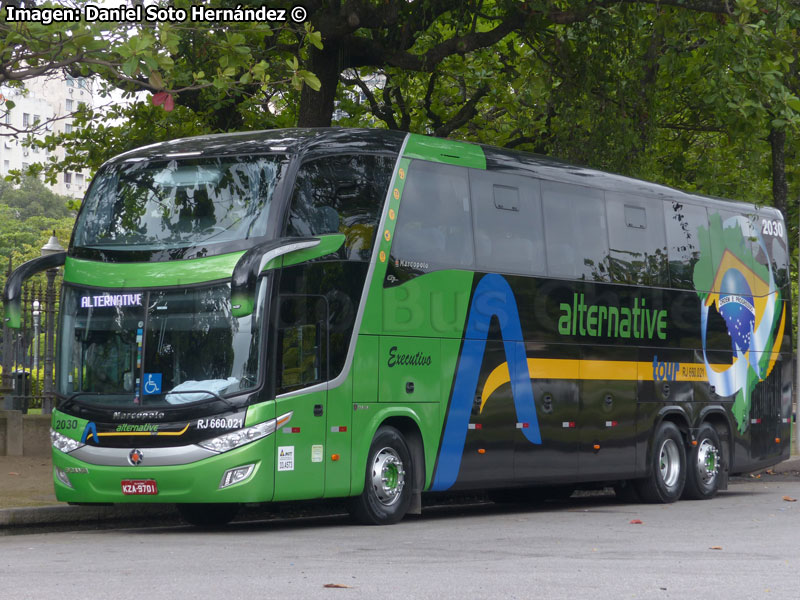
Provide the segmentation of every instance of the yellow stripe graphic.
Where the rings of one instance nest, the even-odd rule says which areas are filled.
[[[654,381],[654,363],[642,361],[617,361],[562,359],[528,358],[527,362],[530,379],[612,380],[617,381]],[[487,400],[500,386],[511,381],[507,361],[494,369],[486,380],[481,396],[480,411],[482,411]],[[668,361],[670,365],[677,365],[674,377],[671,381],[682,382],[707,381],[705,366],[701,363],[681,363]],[[731,365],[710,365],[716,370],[723,370]]]
[[[185,427],[181,431],[167,432],[153,431],[143,432],[104,432],[96,434],[98,437],[113,436],[150,436],[154,435],[163,436],[179,436],[184,434],[189,428],[188,422]],[[87,441],[92,438],[94,434],[90,433],[87,437]]]

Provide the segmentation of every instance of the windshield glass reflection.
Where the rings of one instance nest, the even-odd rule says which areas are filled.
[[[127,294],[112,294],[65,286],[63,300],[61,346],[58,388],[61,394],[68,397],[77,393],[80,403],[138,406],[176,405],[236,395],[255,388],[259,381],[259,353],[265,289],[263,278],[258,291],[259,300],[255,314],[240,318],[232,316],[229,285],[177,290],[164,290]]]

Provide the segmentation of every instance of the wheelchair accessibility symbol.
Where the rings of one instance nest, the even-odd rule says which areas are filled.
[[[145,373],[145,381],[143,387],[144,395],[152,395],[161,393],[162,385],[162,373]]]

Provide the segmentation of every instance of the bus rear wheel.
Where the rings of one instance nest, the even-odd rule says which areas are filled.
[[[704,423],[700,428],[696,437],[696,444],[692,448],[688,458],[688,466],[687,477],[683,497],[687,499],[709,499],[715,496],[719,488],[719,473],[722,466],[721,461],[721,446],[719,436],[715,428],[708,423]]]
[[[669,503],[677,501],[681,497],[686,479],[686,454],[682,435],[675,424],[666,421],[659,424],[653,439],[652,453],[649,464],[649,473],[647,477],[636,481],[637,492],[642,501],[650,503]]]
[[[196,504],[177,504],[176,507],[183,520],[189,524],[200,527],[208,528],[224,526],[232,520],[237,514],[240,508],[240,504],[234,503],[198,503]]]
[[[371,525],[384,525],[396,523],[404,517],[410,505],[414,475],[410,451],[402,434],[392,426],[383,426],[378,429],[371,444],[366,468],[364,491],[350,503],[350,511],[355,520],[361,523]]]

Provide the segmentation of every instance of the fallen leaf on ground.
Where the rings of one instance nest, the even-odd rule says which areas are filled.
[[[723,549],[722,546],[712,546],[708,548],[714,550],[721,550]]]
[[[329,584],[324,584],[323,588],[344,588],[349,589],[352,587],[344,584],[328,583]]]
[[[798,500],[795,498],[793,498],[789,496],[783,496],[783,500],[789,502],[795,502]]]
[[[17,476],[20,474],[17,472],[9,472],[8,475],[13,476]]]
[[[771,475],[775,474],[774,470],[772,469],[767,469],[766,472],[767,474]]]
[[[639,519],[634,519],[630,521],[630,524],[643,524],[643,522]]]

